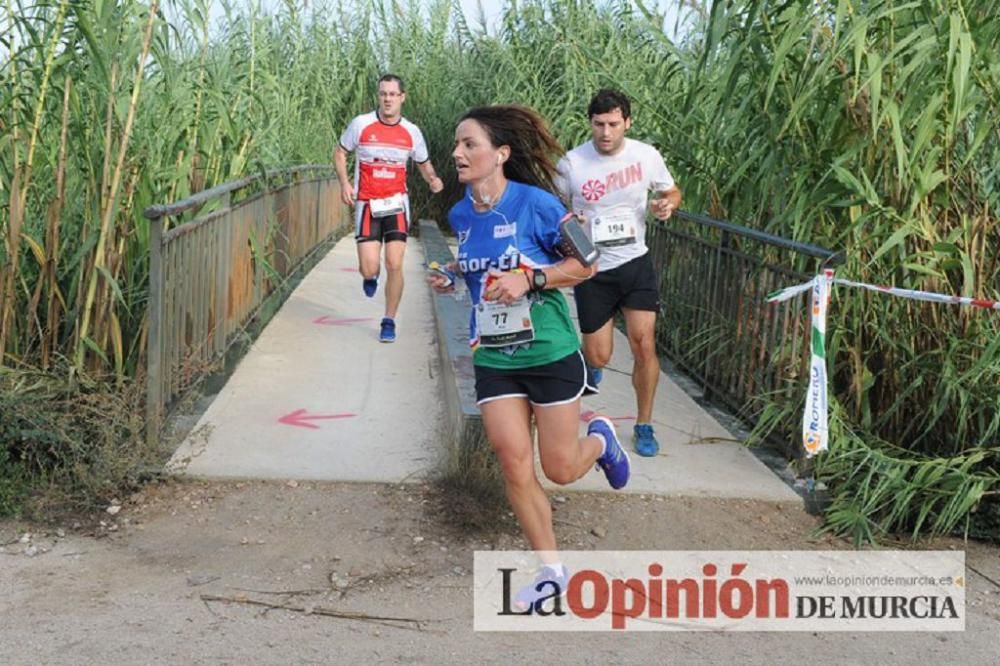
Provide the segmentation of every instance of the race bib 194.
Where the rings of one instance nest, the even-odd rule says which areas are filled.
[[[627,245],[636,243],[636,222],[634,213],[630,210],[623,209],[619,210],[613,210],[600,216],[594,217],[592,221],[592,239],[597,246],[610,247]]]

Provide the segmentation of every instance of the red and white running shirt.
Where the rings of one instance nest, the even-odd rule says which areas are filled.
[[[354,182],[359,200],[377,199],[406,192],[406,176],[407,160],[412,157],[418,164],[429,160],[428,150],[422,133],[416,125],[404,118],[393,124],[386,124],[380,119],[376,110],[354,118],[340,138],[340,145],[349,152],[356,152],[355,176]]]

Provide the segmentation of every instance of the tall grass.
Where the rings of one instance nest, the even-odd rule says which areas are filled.
[[[7,202],[0,212],[4,243],[0,259],[0,355],[4,365],[51,365],[56,354],[68,357],[76,371],[111,373],[122,381],[141,368],[149,229],[140,212],[149,204],[177,199],[256,170],[302,160],[327,161],[344,118],[366,106],[377,64],[355,34],[366,31],[363,17],[347,23],[312,21],[293,13],[264,18],[253,9],[230,11],[224,31],[213,36],[208,25],[209,4],[198,1],[174,5],[175,24],[166,23],[156,4],[57,2],[23,6],[19,0],[9,0],[2,16],[9,59],[3,64],[0,115],[4,138],[0,146],[0,193]]]
[[[685,98],[685,158],[697,164],[696,199],[718,215],[793,238],[845,250],[843,273],[864,281],[996,299],[1000,287],[997,160],[1000,156],[1000,111],[998,107],[1000,20],[991,2],[842,2],[714,3],[701,47],[698,73]],[[834,366],[833,387],[845,424],[831,454],[820,460],[818,471],[831,484],[837,503],[830,515],[834,528],[858,534],[865,520],[875,535],[900,528],[936,532],[953,529],[1000,480],[1000,343],[1000,320],[995,313],[928,305],[838,289],[832,309],[829,354]],[[955,467],[965,481],[933,489],[922,487],[910,497],[895,491],[915,468],[938,479],[939,459],[969,461]],[[939,492],[951,492],[964,511],[938,510]],[[777,405],[789,425],[799,405]],[[864,510],[842,511],[847,504]]]
[[[404,112],[425,130],[435,163],[451,185],[443,198],[413,187],[417,205],[438,218],[458,193],[449,162],[455,118],[474,104],[520,102],[539,108],[567,148],[587,138],[586,101],[601,84],[622,87],[635,101],[634,136],[656,143],[686,190],[686,208],[845,252],[844,275],[872,282],[996,299],[1000,290],[1000,19],[991,0],[718,0],[685,6],[692,27],[678,44],[666,38],[662,19],[640,1],[524,0],[508,5],[495,32],[486,32],[457,13],[457,2],[288,3],[273,16],[254,4],[225,6],[225,19],[213,28],[203,0],[186,0],[170,6],[170,22],[144,4],[5,0],[0,22],[9,56],[0,72],[0,365],[52,367],[61,356],[75,372],[106,373],[125,383],[143,368],[148,228],[138,212],[150,203],[176,198],[264,167],[326,160],[352,114],[370,109],[378,72],[400,73],[410,89]],[[837,289],[830,319],[834,394],[844,429],[818,467],[839,498],[878,498],[915,463],[969,459],[968,476],[985,482],[958,484],[966,508],[999,487],[1000,323],[995,313],[895,300]],[[902,518],[883,499],[861,504],[877,532],[915,525],[933,532],[958,524],[925,493]],[[762,427],[793,431],[798,404],[770,405]],[[880,468],[894,473],[858,476],[854,460],[865,447],[881,456]],[[832,512],[834,526],[857,534],[852,512]]]
[[[20,0],[6,0],[1,10],[0,79],[0,342],[0,449],[0,476],[43,489],[58,479],[64,496],[99,499],[135,475],[116,471],[117,448],[107,446],[107,422],[80,418],[77,427],[60,426],[80,402],[106,405],[108,422],[117,418],[118,395],[134,396],[133,382],[144,368],[149,242],[149,227],[140,212],[149,204],[166,202],[264,168],[328,160],[344,119],[367,106],[377,65],[357,33],[365,34],[364,15],[348,22],[312,21],[295,11],[268,17],[252,7],[230,10],[221,32],[209,27],[210,4],[196,0],[171,4],[168,23],[156,3],[55,1],[27,4]],[[125,457],[137,470],[154,458],[131,428],[115,432],[136,456]],[[106,489],[82,475],[56,473],[83,467],[105,475]],[[61,381],[27,385],[21,377],[33,376],[36,368]]]

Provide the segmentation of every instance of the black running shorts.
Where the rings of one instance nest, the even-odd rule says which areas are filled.
[[[507,398],[527,398],[533,405],[548,406],[570,403],[586,394],[598,393],[597,388],[588,384],[585,364],[581,351],[576,351],[561,359],[544,365],[520,369],[499,369],[475,365],[477,405],[495,400]]]
[[[408,210],[383,217],[373,217],[367,201],[359,201],[356,207],[356,234],[355,238],[357,242],[378,241],[382,242],[397,241],[406,241],[408,236]]]
[[[574,288],[574,292],[580,329],[583,334],[594,333],[607,323],[622,308],[659,312],[660,308],[658,281],[649,252],[613,269],[598,272],[595,276],[581,283]]]

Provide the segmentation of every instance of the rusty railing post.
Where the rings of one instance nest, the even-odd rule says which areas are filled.
[[[146,440],[152,446],[157,446],[159,442],[161,412],[163,403],[161,373],[162,355],[162,319],[163,297],[162,216],[149,217],[150,260],[149,265],[149,297],[147,349],[146,404]]]

